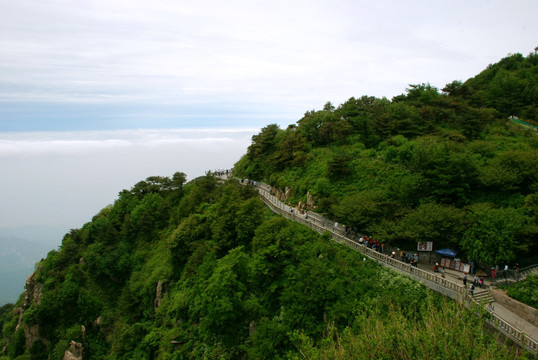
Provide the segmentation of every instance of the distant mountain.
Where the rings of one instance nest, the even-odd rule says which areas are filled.
[[[18,298],[24,289],[25,279],[34,271],[34,264],[46,255],[52,248],[50,242],[38,242],[11,236],[0,236],[0,306],[9,303],[14,303]]]

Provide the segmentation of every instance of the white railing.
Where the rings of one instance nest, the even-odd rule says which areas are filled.
[[[252,184],[257,188],[262,199],[267,206],[273,211],[297,222],[305,225],[319,233],[329,232],[334,240],[364,254],[370,258],[390,267],[400,272],[403,272],[425,281],[431,285],[435,285],[452,292],[457,296],[451,296],[468,305],[478,304],[476,300],[467,292],[465,286],[454,282],[443,277],[410,265],[369,248],[345,236],[345,231],[341,225],[337,225],[317,213],[307,212],[303,214],[298,213],[293,209],[276,198],[271,192],[271,187],[265,183],[255,182]],[[493,319],[489,322],[499,331],[517,342],[526,349],[534,354],[538,354],[538,342],[528,336],[522,331],[507,322],[496,314],[492,314]],[[432,289],[438,291],[435,286],[428,286]]]

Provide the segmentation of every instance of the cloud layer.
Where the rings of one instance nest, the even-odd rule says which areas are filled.
[[[230,168],[246,151],[252,136],[260,129],[188,130],[136,130],[80,132],[0,133],[0,167],[2,171],[0,178],[0,226],[47,225],[66,225],[66,230],[80,226],[108,204],[113,202],[121,190],[130,188],[137,182],[153,175],[170,176],[177,171],[185,172],[190,180],[210,170]]]

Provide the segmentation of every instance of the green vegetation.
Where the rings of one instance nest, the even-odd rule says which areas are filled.
[[[477,332],[476,328],[483,326],[482,321],[472,313],[464,310],[453,302],[443,299],[436,305],[431,299],[420,308],[417,318],[409,318],[401,314],[400,309],[394,308],[387,313],[378,309],[361,313],[357,316],[354,327],[349,327],[341,331],[332,326],[328,327],[324,338],[317,345],[310,338],[301,333],[293,333],[294,341],[300,350],[300,355],[296,354],[291,359],[339,359],[343,360],[366,359],[455,359],[464,357],[470,359],[507,359],[513,356],[507,348],[500,348],[492,343],[488,334],[483,331]]]
[[[308,192],[314,196],[316,210],[345,224],[395,246],[414,249],[417,241],[434,241],[434,248],[454,247],[462,250],[461,254],[478,263],[501,264],[534,254],[538,248],[538,139],[536,132],[511,121],[507,118],[513,115],[530,124],[536,124],[538,97],[538,56],[532,54],[526,57],[516,54],[503,59],[465,82],[454,81],[440,91],[428,84],[410,85],[406,93],[392,99],[368,97],[352,98],[337,107],[327,103],[321,111],[308,111],[297,123],[283,130],[276,125],[269,125],[253,138],[248,151],[235,166],[235,175],[263,181],[282,189],[288,185],[292,190],[290,203],[305,202]]]
[[[332,351],[334,334],[344,334],[345,346],[355,347],[354,343],[366,332],[373,337],[390,341],[382,352],[388,357],[398,357],[401,350],[389,344],[402,341],[412,358],[431,354],[434,348],[440,358],[482,352],[495,355],[490,358],[517,358],[519,353],[498,343],[484,332],[484,319],[426,289],[420,284],[364,259],[355,252],[332,242],[329,236],[321,236],[304,227],[273,214],[259,199],[255,190],[234,180],[218,186],[216,178],[206,176],[183,186],[184,177],[176,173],[177,181],[169,186],[167,178],[151,178],[122,192],[114,204],[105,208],[84,226],[65,235],[60,249],[49,253],[47,258],[37,265],[35,281],[43,285],[41,303],[34,301],[24,308],[21,327],[15,330],[19,320],[7,306],[1,317],[6,318],[1,345],[8,359],[62,359],[72,340],[82,344],[87,359],[190,359],[205,358],[232,359],[271,359],[298,358],[302,352],[312,353]],[[455,339],[462,333],[479,340],[471,350],[466,344],[458,347],[442,345],[443,339]],[[413,343],[427,340],[440,332],[444,335],[425,350]],[[464,319],[448,329],[443,324],[453,316]],[[25,329],[34,329],[33,341],[26,344]],[[395,326],[409,331],[393,334]],[[361,349],[370,351],[371,342]]]
[[[12,305],[14,304],[6,304],[0,307],[0,338],[1,338],[3,334],[2,330],[5,323],[11,318],[14,306]]]
[[[0,359],[62,359],[72,340],[83,347],[85,359],[170,359],[434,358],[525,359],[520,350],[505,345],[484,331],[488,314],[453,303],[404,276],[392,272],[321,235],[272,213],[257,196],[257,191],[234,180],[221,183],[209,174],[185,184],[185,174],[177,173],[170,178],[154,176],[120,192],[118,199],[95,215],[91,221],[65,235],[61,247],[38,264],[27,293],[14,305],[0,308]],[[291,202],[304,201],[307,191],[315,196],[318,210],[394,244],[412,244],[418,240],[434,240],[437,246],[459,246],[478,261],[494,262],[514,259],[519,253],[535,250],[538,231],[537,136],[507,120],[507,114],[518,116],[530,124],[536,113],[536,57],[514,55],[466,82],[449,84],[442,92],[426,84],[410,86],[406,94],[390,100],[366,97],[351,99],[337,108],[328,103],[321,111],[308,111],[300,121],[284,130],[273,124],[264,128],[235,167],[237,173],[252,179],[262,179],[281,188],[289,184],[293,190]],[[514,88],[525,92],[523,99],[510,95]]]
[[[534,274],[529,276],[524,280],[519,282],[508,287],[507,294],[511,297],[521,302],[538,309],[538,274]]]

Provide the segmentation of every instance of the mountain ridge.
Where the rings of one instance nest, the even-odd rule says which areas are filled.
[[[206,358],[237,359],[364,358],[395,358],[404,353],[414,358],[469,357],[480,359],[525,359],[525,354],[482,331],[489,314],[478,315],[412,281],[331,242],[329,234],[321,235],[273,214],[258,197],[257,192],[234,179],[221,184],[210,174],[186,183],[186,175],[179,172],[170,177],[152,176],[121,192],[115,202],[99,211],[87,224],[64,235],[61,246],[37,264],[23,294],[13,308],[1,308],[0,359],[185,359]],[[285,131],[271,124],[255,135],[246,155],[235,165],[234,175],[267,182],[276,188],[290,187],[288,202],[294,205],[310,192],[318,211],[334,217],[339,223],[368,232],[387,243],[408,245],[435,237],[440,244],[453,244],[460,237],[469,241],[464,251],[484,250],[483,260],[496,260],[490,253],[499,250],[499,261],[534,248],[536,192],[535,153],[538,143],[534,135],[510,125],[503,111],[518,112],[523,118],[535,110],[524,99],[496,104],[495,96],[503,93],[487,87],[496,77],[519,83],[523,78],[497,70],[467,83],[454,82],[441,93],[427,84],[411,85],[406,94],[393,99],[353,98],[336,108],[328,102],[322,111],[311,111]],[[517,56],[488,69],[536,69],[536,57]],[[501,248],[484,240],[487,227],[507,230],[496,234]],[[497,169],[514,169],[498,176]]]

